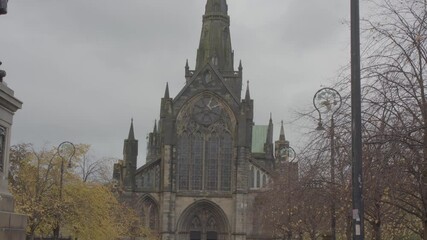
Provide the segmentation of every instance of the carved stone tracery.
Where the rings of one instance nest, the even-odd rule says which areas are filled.
[[[225,214],[221,208],[217,205],[209,201],[202,200],[193,204],[186,209],[182,214],[178,222],[177,231],[178,229],[178,239],[189,239],[190,233],[198,233],[201,240],[211,239],[226,240],[230,239],[229,232],[229,222]],[[214,234],[215,238],[208,238]]]
[[[177,119],[177,134],[178,138],[177,147],[177,181],[179,190],[206,190],[231,191],[231,164],[233,157],[232,149],[235,124],[234,115],[228,106],[218,97],[212,94],[205,93],[198,96],[191,101],[181,111]]]
[[[191,133],[195,132],[199,132],[203,134],[208,134],[212,132],[226,132],[230,133],[230,134],[234,132],[234,127],[236,122],[232,112],[227,105],[222,100],[215,96],[211,94],[202,94],[193,100],[181,110],[177,118],[177,132],[178,136],[184,132]],[[194,114],[196,105],[204,99],[209,99],[207,101],[208,105],[211,98],[213,102],[214,101],[218,103],[218,106],[214,105],[209,105],[210,108],[216,107],[220,109],[219,113],[219,117],[216,121],[211,124],[206,125],[202,124],[196,120]]]

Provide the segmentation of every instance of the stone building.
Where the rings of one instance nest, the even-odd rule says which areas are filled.
[[[191,71],[187,61],[185,68],[185,78],[186,84],[174,98],[170,96],[168,84],[160,104],[160,116],[148,138],[146,163],[137,169],[138,142],[134,134],[134,126],[132,121],[128,137],[124,142],[124,159],[114,166],[114,177],[123,191],[123,197],[138,203],[138,209],[147,226],[159,233],[162,239],[209,240],[268,239],[269,236],[261,231],[261,219],[256,213],[256,196],[271,180],[271,176],[279,161],[286,161],[289,144],[286,140],[282,123],[279,139],[273,143],[273,124],[271,118],[267,125],[253,125],[254,105],[248,85],[242,97],[243,68],[240,61],[236,72],[230,34],[230,20],[226,0],[207,0],[195,69]]]
[[[22,107],[22,102],[14,97],[14,91],[8,87],[3,80],[6,76],[6,71],[0,69],[0,239],[15,240],[24,240],[26,236],[26,232],[27,216],[20,214],[14,213],[14,199],[8,189],[9,157],[9,151],[12,125],[13,121],[13,116],[16,111]],[[7,13],[7,0],[0,0],[0,15],[3,15]]]
[[[11,133],[13,118],[14,113],[22,107],[22,102],[14,97],[14,91],[7,86],[3,79],[6,75],[5,70],[0,70],[0,239],[15,240],[24,240],[26,236],[26,231],[25,231],[27,220],[27,216],[20,214],[14,213],[14,199],[8,189],[9,157],[9,153]]]

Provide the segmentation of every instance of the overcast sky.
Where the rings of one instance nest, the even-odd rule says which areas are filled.
[[[184,71],[185,59],[189,60],[190,68],[194,70],[197,46],[200,38],[202,17],[206,0],[37,0],[9,0],[8,14],[0,16],[0,61],[4,62],[0,68],[7,71],[6,83],[15,91],[15,96],[24,102],[23,108],[16,113],[13,127],[12,144],[27,142],[39,147],[48,144],[54,146],[65,140],[74,142],[91,144],[95,156],[122,158],[123,140],[127,137],[131,118],[134,118],[135,133],[139,141],[140,154],[138,160],[140,166],[145,158],[146,136],[153,129],[154,120],[159,118],[160,100],[164,93],[165,85],[169,81],[171,95],[175,96],[185,84]],[[235,63],[242,59],[244,82],[250,81],[251,96],[255,105],[255,124],[267,124],[271,111],[275,125],[275,138],[278,138],[281,119],[285,121],[286,136],[293,146],[301,145],[301,135],[306,129],[316,127],[292,123],[295,118],[295,111],[312,108],[312,96],[322,86],[330,86],[340,68],[350,61],[349,27],[346,23],[349,17],[349,1],[335,0],[228,0],[231,29],[232,45],[235,52]]]

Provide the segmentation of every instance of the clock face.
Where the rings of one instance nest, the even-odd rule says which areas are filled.
[[[286,148],[284,147],[280,149],[279,151],[279,155],[282,159],[283,158],[287,156],[287,152],[288,152]]]
[[[279,151],[279,157],[283,159],[285,159],[291,162],[295,159],[296,155],[295,150],[291,147],[281,147]]]
[[[193,117],[197,123],[202,124],[200,125],[208,126],[218,121],[221,115],[222,110],[221,106],[217,100],[213,97],[208,96],[202,98],[197,102],[195,104],[193,110]]]

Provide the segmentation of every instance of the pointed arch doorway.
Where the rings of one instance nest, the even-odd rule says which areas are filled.
[[[187,208],[180,217],[178,224],[178,235],[180,240],[229,240],[229,223],[227,218],[224,212],[219,206],[212,202],[205,200],[194,203]]]

